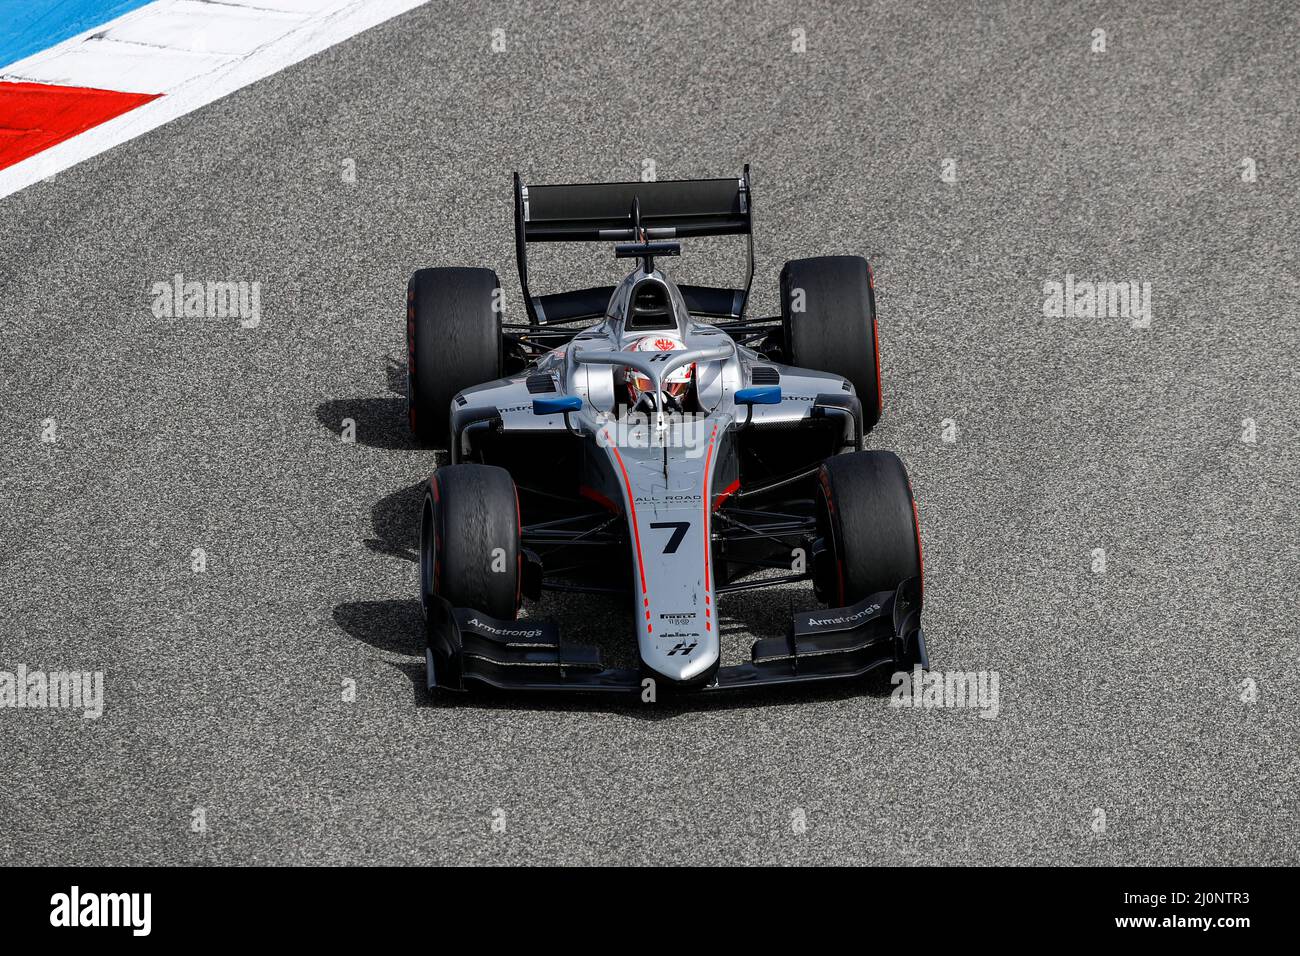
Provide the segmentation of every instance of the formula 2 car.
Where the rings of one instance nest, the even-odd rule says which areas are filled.
[[[916,510],[905,469],[894,453],[861,449],[882,408],[873,278],[868,261],[853,255],[787,261],[780,275],[782,315],[763,320],[745,317],[753,270],[752,203],[748,166],[740,178],[568,185],[514,185],[517,264],[528,322],[503,325],[498,275],[486,268],[421,268],[407,289],[408,411],[410,427],[427,444],[449,448],[451,463],[432,472],[420,512],[420,596],[427,626],[427,681],[430,691],[472,688],[602,691],[713,690],[853,678],[878,668],[929,667],[921,626],[922,556]],[[551,620],[517,616],[524,596],[537,600],[545,590],[626,595],[634,617],[639,667],[606,667],[597,648],[567,643]],[[721,665],[719,601],[735,591],[810,580],[819,606],[795,613],[784,636],[757,640],[748,662]],[[615,242],[615,256],[636,262],[618,285],[534,296],[529,288],[528,244],[555,241]],[[685,237],[746,235],[748,271],[744,289],[674,284],[657,260],[679,255]]]

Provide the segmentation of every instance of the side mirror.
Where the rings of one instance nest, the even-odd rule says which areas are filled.
[[[782,393],[780,385],[764,385],[742,388],[735,393],[736,404],[751,405],[759,404],[768,405],[780,404],[782,400]]]
[[[575,412],[581,410],[583,403],[582,397],[567,395],[534,399],[532,405],[534,414],[545,415]]]

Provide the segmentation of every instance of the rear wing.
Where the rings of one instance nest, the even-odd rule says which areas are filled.
[[[681,286],[682,294],[690,310],[739,320],[743,313],[753,276],[752,208],[749,169],[746,164],[740,178],[550,185],[524,184],[516,171],[514,175],[515,226],[518,270],[531,326],[591,317],[604,289],[589,289],[538,297],[531,295],[528,278],[527,245],[533,242],[638,241],[741,234],[747,237],[747,276],[744,290]],[[641,235],[633,228],[633,204],[639,207]]]

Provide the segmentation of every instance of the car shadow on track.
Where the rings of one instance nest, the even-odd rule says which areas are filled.
[[[418,561],[419,529],[419,511],[427,485],[427,480],[422,480],[380,499],[371,507],[371,521],[375,536],[364,540],[365,546],[374,552],[413,562]]]
[[[407,370],[404,358],[400,358],[394,355],[387,355],[385,359],[385,375],[387,386],[390,392],[405,398],[407,385]]]
[[[319,405],[316,410],[318,421],[336,435],[341,433],[344,419],[351,419],[355,424],[355,438],[357,443],[382,449],[415,450],[424,448],[410,432],[406,409],[406,370],[403,360],[391,355],[385,357],[385,377],[390,396],[380,397],[361,397],[330,400]]]
[[[376,600],[344,603],[335,607],[333,613],[334,622],[352,637],[380,650],[423,658],[424,649],[424,625],[419,600]]]
[[[340,434],[346,418],[355,423],[355,439],[358,444],[388,450],[416,450],[422,447],[411,433],[408,425],[404,398],[386,397],[357,397],[330,400],[320,404],[315,411],[318,421],[336,435]]]

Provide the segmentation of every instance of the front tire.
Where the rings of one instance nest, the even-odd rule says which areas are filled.
[[[463,389],[500,377],[502,361],[500,286],[495,271],[479,268],[432,268],[415,271],[407,286],[407,347],[408,357],[407,398],[408,424],[420,441],[435,447],[448,447],[450,406],[455,395]]]
[[[818,471],[817,514],[818,543],[814,550],[814,582],[819,599],[834,607],[848,607],[879,591],[892,590],[910,577],[923,578],[923,565],[917,513],[906,471],[899,457],[888,451],[864,451],[835,456],[824,462]]]
[[[499,467],[476,464],[458,464],[437,469],[430,478],[421,511],[420,558],[421,602],[427,618],[434,595],[456,607],[471,608],[497,619],[514,620],[521,600],[522,555],[517,491],[509,472]]]
[[[883,408],[876,313],[872,273],[868,261],[860,256],[828,256],[787,261],[780,275],[783,332],[788,360],[793,365],[837,374],[849,380],[862,404],[864,433],[870,431],[879,421]]]

